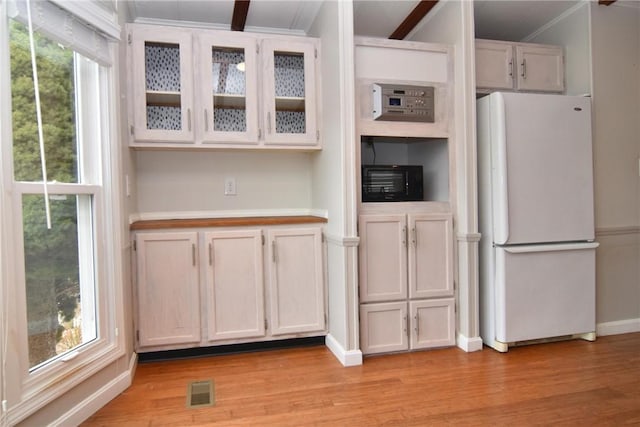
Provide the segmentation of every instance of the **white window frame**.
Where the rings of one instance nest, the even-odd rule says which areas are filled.
[[[97,338],[33,370],[29,368],[25,286],[24,279],[24,254],[22,230],[22,194],[43,194],[43,183],[13,182],[11,96],[3,96],[0,101],[0,205],[3,209],[0,219],[0,255],[0,300],[1,304],[0,314],[0,396],[2,403],[0,410],[0,424],[16,424],[125,355],[124,334],[117,332],[124,330],[123,261],[123,218],[120,200],[120,147],[118,126],[116,68],[112,65],[99,67],[97,86],[87,89],[101,100],[100,111],[84,114],[83,118],[95,118],[95,123],[84,123],[82,129],[98,129],[99,144],[94,140],[89,144],[80,142],[80,146],[85,148],[95,146],[99,148],[78,151],[80,166],[85,160],[100,165],[101,173],[90,177],[90,184],[48,184],[49,194],[91,194],[93,198],[93,223],[94,241],[93,246],[95,265]],[[0,1],[0,73],[0,94],[11,94],[8,22],[6,1]],[[78,133],[78,139],[85,139],[95,136]],[[114,48],[110,46],[110,57],[115,58]],[[80,98],[75,108],[84,108]],[[78,223],[78,232],[82,235],[82,225]],[[94,171],[84,170],[86,177]]]

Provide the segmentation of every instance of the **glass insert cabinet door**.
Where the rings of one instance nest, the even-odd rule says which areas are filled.
[[[265,143],[269,144],[316,145],[318,140],[316,117],[316,58],[317,45],[313,42],[298,42],[270,39],[264,41],[262,51],[264,66],[263,87],[265,131]]]
[[[133,64],[134,122],[133,135],[135,139],[151,142],[173,142],[182,143],[193,142],[194,138],[192,57],[192,38],[189,32],[167,28],[155,29],[136,27],[131,33],[131,60]]]
[[[258,105],[257,96],[258,92],[257,77],[257,40],[252,37],[244,37],[240,34],[235,34],[231,37],[218,33],[209,35],[202,35],[198,38],[199,48],[199,86],[203,90],[199,93],[197,113],[201,116],[203,126],[200,127],[202,134],[201,141],[206,143],[258,144]]]

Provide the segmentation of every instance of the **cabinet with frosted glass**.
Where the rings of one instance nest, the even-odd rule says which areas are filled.
[[[318,40],[304,37],[275,36],[207,30],[179,29],[136,24],[130,26],[133,99],[132,135],[131,146],[141,148],[160,145],[169,148],[178,148],[182,146],[220,148],[320,148],[317,111]]]
[[[266,128],[264,138],[265,144],[272,145],[315,145],[319,143],[319,135],[316,118],[316,60],[318,49],[318,44],[314,39],[294,41],[288,38],[282,39],[268,39],[263,41],[262,46],[263,76],[263,115]]]
[[[129,33],[128,38],[130,59],[132,64],[131,99],[132,117],[131,134],[135,141],[142,141],[156,145],[160,143],[189,144],[194,142],[193,102],[194,98],[192,71],[192,37],[190,32],[180,29],[163,28],[161,31],[151,26],[135,26]]]

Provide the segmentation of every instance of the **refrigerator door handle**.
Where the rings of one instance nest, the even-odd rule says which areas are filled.
[[[587,242],[585,243],[566,243],[553,244],[531,245],[504,247],[505,252],[516,254],[528,253],[543,252],[564,251],[577,250],[594,249],[598,247],[600,243],[594,242]]]
[[[504,96],[500,93],[496,93],[496,108],[493,110],[495,115],[492,120],[495,131],[494,139],[495,145],[492,150],[492,167],[493,171],[492,176],[494,192],[494,219],[495,241],[498,244],[503,244],[507,242],[509,237],[509,229],[508,182],[506,138],[506,121],[499,119],[506,117],[506,112]]]

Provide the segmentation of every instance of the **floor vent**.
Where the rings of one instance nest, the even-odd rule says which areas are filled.
[[[187,407],[192,408],[197,408],[201,407],[212,406],[215,404],[214,385],[212,380],[207,380],[203,381],[197,381],[189,383],[187,390]]]

